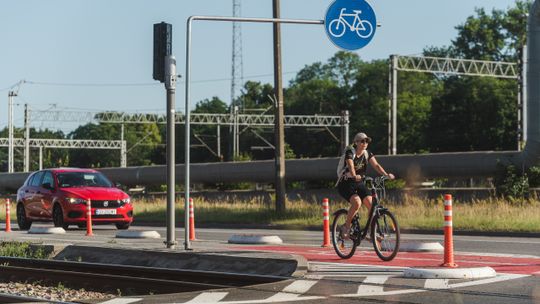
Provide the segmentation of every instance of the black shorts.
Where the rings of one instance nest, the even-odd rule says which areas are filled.
[[[339,193],[342,197],[348,201],[349,201],[352,196],[356,194],[363,200],[363,199],[371,194],[364,183],[362,182],[357,182],[351,179],[349,180],[341,180],[338,184],[337,188]]]

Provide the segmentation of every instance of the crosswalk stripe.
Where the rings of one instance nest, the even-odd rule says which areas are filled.
[[[366,278],[358,288],[357,293],[359,295],[363,295],[375,293],[379,293],[383,292],[383,284],[387,281],[390,276],[372,276],[366,277]]]
[[[424,288],[429,289],[445,289],[449,288],[448,282],[450,281],[447,279],[426,279],[425,281]]]
[[[282,301],[290,301],[299,297],[306,292],[319,281],[313,280],[298,280],[293,282],[289,285],[285,287],[282,291],[270,297],[265,300],[269,302]]]
[[[228,292],[204,292],[187,302],[184,303],[187,304],[202,304],[209,303],[207,304],[213,303],[217,303],[221,300],[227,296]]]

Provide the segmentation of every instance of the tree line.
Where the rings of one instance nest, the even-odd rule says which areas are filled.
[[[401,71],[398,75],[398,121],[397,144],[399,153],[419,153],[494,150],[515,150],[518,132],[517,117],[517,103],[518,85],[516,80],[463,76],[445,76]],[[376,154],[386,154],[388,138],[388,87],[389,59],[365,61],[356,53],[339,51],[325,62],[316,62],[303,67],[284,90],[285,115],[339,115],[344,110],[349,110],[351,137],[356,132],[365,132],[374,139],[370,149]],[[517,62],[520,57],[520,48],[525,44],[527,16],[531,1],[519,0],[509,9],[487,11],[479,8],[461,24],[457,26],[457,37],[447,46],[426,46],[422,55],[441,57]],[[125,130],[128,152],[128,166],[165,164],[165,125],[151,124],[125,124]],[[197,102],[193,112],[229,114],[232,106],[238,106],[241,113],[260,113],[273,114],[273,85],[266,83],[247,80],[240,95],[230,106],[216,96]],[[335,157],[339,155],[340,144],[332,134],[325,130],[294,127],[285,129],[287,158]],[[66,166],[101,167],[119,166],[120,160],[119,150],[69,150],[47,149],[44,156],[44,167]],[[93,123],[82,125],[67,135],[60,131],[31,129],[30,138],[55,138],[120,140],[120,124]],[[266,144],[252,130],[273,143],[273,130],[252,128],[240,128],[240,155],[237,160],[274,158],[273,149],[252,149]],[[232,140],[228,126],[221,126],[221,144],[223,157],[216,156],[201,144],[192,148],[191,161],[196,162],[211,162],[233,159],[230,147]],[[199,139],[212,148],[217,146],[216,126],[192,125],[192,143],[199,143]],[[182,125],[176,125],[176,162],[184,162],[184,131]],[[0,155],[2,171],[7,171],[7,148],[1,148]],[[16,154],[16,170],[22,170],[22,155]],[[15,137],[23,137],[24,129],[15,129]],[[7,137],[7,127],[0,132],[0,137]],[[37,161],[37,151],[32,151],[32,159]],[[37,164],[34,160],[31,168],[36,170]],[[339,138],[339,130],[333,130]]]

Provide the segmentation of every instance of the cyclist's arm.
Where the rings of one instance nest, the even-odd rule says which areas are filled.
[[[371,165],[378,173],[382,175],[387,176],[391,179],[394,179],[394,175],[391,173],[387,173],[384,169],[377,161],[374,155],[373,157],[371,157],[369,161]]]
[[[362,177],[361,176],[356,174],[356,171],[354,167],[354,163],[352,159],[346,159],[346,163],[349,170],[348,175],[347,177],[352,178],[354,178],[356,181],[360,181]]]

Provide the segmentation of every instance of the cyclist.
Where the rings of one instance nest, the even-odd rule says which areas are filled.
[[[348,238],[352,220],[354,216],[361,206],[362,201],[369,210],[371,207],[372,197],[370,192],[362,180],[366,173],[368,163],[380,174],[389,177],[391,180],[395,178],[392,173],[387,173],[381,165],[377,161],[373,153],[367,150],[368,145],[372,140],[364,133],[360,132],[355,135],[352,147],[347,148],[345,152],[345,164],[346,168],[337,185],[340,195],[352,204],[348,211],[347,217],[345,225],[341,227],[341,233],[344,238]]]

